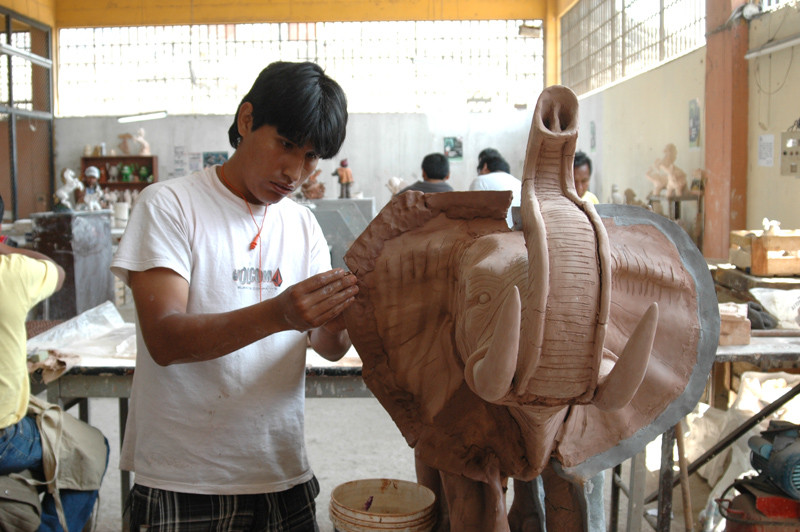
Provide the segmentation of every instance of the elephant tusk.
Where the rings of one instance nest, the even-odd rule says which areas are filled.
[[[653,302],[644,313],[625,346],[619,359],[609,374],[598,383],[597,391],[592,402],[598,408],[605,411],[612,411],[617,410],[629,404],[641,385],[647,368],[655,336],[659,314],[657,303]]]
[[[480,357],[480,351],[473,354],[467,361],[465,370],[467,381],[478,396],[490,403],[497,401],[507,394],[511,387],[516,368],[519,346],[521,315],[521,300],[518,286],[513,286],[511,291],[500,306],[494,330],[485,356]]]

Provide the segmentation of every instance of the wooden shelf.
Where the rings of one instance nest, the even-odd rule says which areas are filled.
[[[122,155],[118,156],[94,156],[81,158],[81,176],[83,176],[87,167],[94,166],[100,170],[99,183],[103,189],[122,190],[139,190],[153,182],[158,182],[158,157],[153,155]],[[122,167],[128,165],[132,171],[131,181],[122,181]],[[144,180],[139,176],[141,167],[147,168],[149,177]],[[116,180],[110,180],[116,174]]]

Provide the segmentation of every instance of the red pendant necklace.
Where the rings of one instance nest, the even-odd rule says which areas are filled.
[[[257,244],[260,244],[261,238],[261,234],[264,224],[267,211],[267,207],[265,207],[263,218],[260,226],[256,221],[249,203],[241,192],[230,184],[225,177],[224,166],[223,164],[220,168],[220,175],[222,180],[230,190],[243,199],[257,230],[257,233],[249,245],[249,250],[254,250]]]
[[[259,289],[259,301],[262,301],[262,284],[263,270],[261,262],[262,258],[261,247],[261,233],[264,226],[268,205],[265,206],[263,218],[260,227],[257,223],[249,203],[241,192],[230,184],[225,177],[224,166],[223,164],[220,168],[220,176],[225,185],[238,196],[242,198],[250,214],[257,231],[256,235],[250,243],[249,248],[251,251],[255,249],[258,244],[259,250],[259,269],[257,277],[258,277]]]

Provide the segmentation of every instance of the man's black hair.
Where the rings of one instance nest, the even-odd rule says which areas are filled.
[[[446,156],[440,153],[433,153],[425,156],[422,162],[422,169],[428,179],[443,180],[448,177],[450,171],[449,162]]]
[[[480,172],[483,168],[486,159],[490,157],[502,157],[499,151],[493,148],[485,148],[479,153],[477,171]]]
[[[589,174],[591,175],[592,171],[592,162],[590,158],[582,151],[577,151],[575,154],[573,167],[577,168],[584,165],[588,165]]]
[[[502,156],[498,155],[490,155],[483,159],[483,164],[481,168],[485,165],[490,172],[501,172],[510,173],[510,166],[506,160]]]
[[[310,62],[295,63],[289,62],[274,62],[261,71],[250,90],[240,103],[228,134],[231,145],[236,149],[242,139],[237,126],[238,114],[242,104],[249,101],[253,107],[253,131],[266,124],[275,127],[279,134],[301,147],[310,143],[320,158],[329,159],[336,155],[344,142],[348,117],[346,96],[340,86],[323,72],[322,67]]]

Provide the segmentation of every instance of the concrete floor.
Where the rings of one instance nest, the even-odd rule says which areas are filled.
[[[321,532],[334,532],[328,513],[331,490],[340,484],[351,480],[369,478],[390,478],[415,481],[413,453],[388,415],[376,400],[371,398],[324,399],[314,398],[306,402],[307,445],[310,462],[321,484],[321,492],[317,500],[318,520]],[[117,399],[92,399],[90,403],[90,422],[102,430],[112,446],[109,469],[101,489],[101,499],[96,528],[96,532],[115,532],[121,530],[120,484],[118,466],[119,452],[119,433],[117,425]],[[708,485],[694,474],[691,479],[695,524],[708,494]],[[673,493],[673,519],[670,532],[685,531],[680,489],[676,488]],[[626,531],[627,500],[623,494],[619,516],[619,531]],[[651,493],[657,485],[657,472],[648,472],[646,493]],[[657,455],[660,443],[656,441],[648,449],[648,462],[658,463]],[[610,472],[607,472],[605,485],[606,505],[606,521],[609,521]],[[642,518],[639,530],[648,531],[653,528]],[[627,481],[627,462],[623,467],[623,478]],[[509,506],[514,490],[510,490],[508,500]]]

